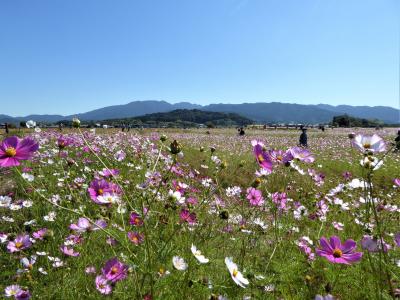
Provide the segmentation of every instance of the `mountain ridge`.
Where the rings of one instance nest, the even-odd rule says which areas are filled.
[[[129,118],[154,113],[159,113],[171,111],[178,109],[197,109],[207,111],[229,113],[235,113],[258,122],[303,123],[323,123],[330,122],[334,116],[345,114],[360,118],[373,119],[377,119],[390,124],[400,123],[400,110],[391,107],[383,106],[360,106],[342,105],[334,106],[327,104],[322,104],[310,105],[291,103],[273,102],[265,102],[230,104],[220,103],[204,105],[194,104],[187,102],[180,102],[172,104],[163,100],[143,100],[141,101],[132,101],[126,104],[112,105],[92,110],[87,112],[64,116],[56,114],[52,115],[44,115],[34,114],[23,117],[16,117],[0,114],[0,123],[17,123],[31,119],[40,122],[55,122],[63,120],[69,120],[76,117],[84,121],[99,121],[108,119]]]

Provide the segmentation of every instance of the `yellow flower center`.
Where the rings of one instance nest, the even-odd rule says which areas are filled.
[[[370,143],[367,143],[363,144],[363,146],[366,150],[367,149],[371,148],[371,144]]]
[[[199,256],[201,255],[201,251],[197,250],[197,252],[196,250],[194,255]]]
[[[277,160],[280,161],[282,161],[283,158],[280,154],[278,157],[277,155]]]
[[[102,195],[104,191],[102,190],[104,189],[99,189],[98,192],[99,195]]]
[[[118,268],[116,267],[112,267],[111,270],[111,274],[113,275],[117,273],[118,272]]]
[[[264,159],[262,155],[263,154],[259,154],[258,157],[259,162],[263,162],[264,160]]]
[[[233,277],[236,277],[238,274],[238,270],[236,269],[234,269],[232,273]]]
[[[19,242],[16,242],[15,245],[15,247],[19,249],[20,248],[23,246],[23,243]]]
[[[9,147],[5,150],[6,156],[10,157],[14,157],[16,154],[17,153],[15,148],[13,147]]]
[[[342,256],[342,252],[341,250],[336,248],[335,250],[334,248],[333,255],[335,258],[340,258]]]

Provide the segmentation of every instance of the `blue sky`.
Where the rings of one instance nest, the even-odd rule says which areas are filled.
[[[119,0],[34,0],[1,0],[0,6],[0,113],[14,116],[35,113],[72,114],[110,105],[127,103],[134,100],[158,99],[173,102],[187,101],[200,104],[217,103],[265,102],[275,101],[306,104],[318,104],[385,105],[399,108],[399,24],[400,1],[390,0],[176,0],[123,1]]]

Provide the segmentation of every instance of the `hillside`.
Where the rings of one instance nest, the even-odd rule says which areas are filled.
[[[167,126],[188,127],[192,127],[200,125],[200,124],[212,126],[242,126],[252,124],[253,121],[234,113],[226,113],[206,111],[195,109],[190,110],[188,109],[178,109],[169,112],[148,114],[132,118],[127,118],[106,120],[102,121],[103,124],[116,125],[124,124],[139,125]]]

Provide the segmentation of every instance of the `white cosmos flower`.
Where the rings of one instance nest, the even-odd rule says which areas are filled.
[[[27,181],[30,182],[34,181],[34,175],[26,173],[22,173],[22,177]]]
[[[173,265],[177,270],[184,271],[188,268],[188,264],[185,262],[183,258],[178,256],[174,256],[172,259]]]
[[[369,187],[369,184],[367,182],[356,178],[357,179],[354,179],[346,185],[351,189],[360,188],[364,189]],[[372,187],[372,184],[371,185]]]
[[[11,203],[12,199],[11,197],[7,196],[0,196],[0,207],[9,207]]]
[[[232,278],[236,284],[243,288],[247,288],[246,287],[249,283],[249,281],[245,278],[243,277],[242,273],[238,271],[238,268],[236,264],[232,261],[232,257],[226,257],[225,259],[225,263],[230,273]]]
[[[200,250],[198,250],[196,246],[192,244],[191,247],[191,251],[192,253],[195,257],[200,263],[208,263],[209,261],[209,259],[207,258],[205,258],[204,254],[203,256]]]
[[[105,194],[97,196],[96,200],[97,198],[98,203],[103,204],[109,204],[118,203],[120,202],[120,198],[116,195],[108,193],[105,193]]]
[[[4,233],[0,233],[0,243],[5,243],[8,239],[8,234]]]
[[[176,201],[180,204],[184,204],[185,202],[185,197],[183,197],[179,191],[175,191],[169,190],[169,194],[168,192],[169,197],[170,197]]]
[[[382,138],[375,134],[371,136],[366,136],[358,134],[359,135],[356,135],[352,142],[353,145],[361,151],[364,152],[368,151],[373,153],[386,151],[386,148],[385,143]]]
[[[26,122],[26,127],[28,128],[32,128],[36,126],[36,122],[32,120],[30,120]]]

